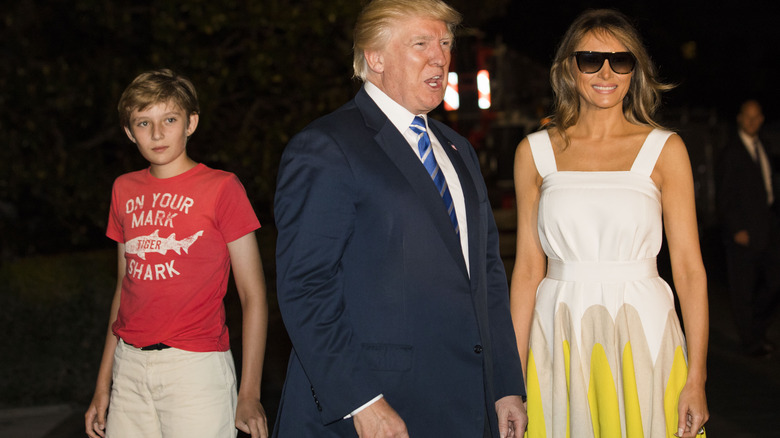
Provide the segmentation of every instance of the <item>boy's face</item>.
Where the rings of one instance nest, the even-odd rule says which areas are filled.
[[[125,127],[126,134],[137,146],[143,157],[150,162],[152,174],[158,177],[166,177],[175,176],[188,170],[195,165],[186,154],[186,145],[188,136],[194,132],[198,123],[198,114],[187,115],[179,106],[171,102],[161,102],[150,106],[141,111],[136,109],[132,113],[129,120],[129,126]]]

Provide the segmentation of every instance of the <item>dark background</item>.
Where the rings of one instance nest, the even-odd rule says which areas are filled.
[[[198,89],[202,111],[199,126],[187,149],[195,160],[238,174],[264,226],[258,234],[268,279],[271,322],[263,397],[272,416],[290,346],[274,306],[274,240],[272,200],[279,157],[288,139],[309,122],[347,102],[361,85],[351,78],[351,30],[363,0],[190,0],[186,1],[74,0],[9,0],[0,5],[0,334],[0,409],[62,403],[85,407],[91,398],[115,277],[115,244],[104,236],[112,182],[118,175],[147,166],[118,125],[116,103],[122,90],[139,72],[167,66],[190,77]],[[511,165],[515,144],[549,112],[548,68],[557,43],[572,20],[587,7],[616,7],[634,19],[664,80],[678,85],[666,95],[658,119],[681,134],[692,156],[703,247],[714,291],[723,281],[714,210],[712,164],[733,123],[739,102],[751,96],[762,101],[767,118],[766,137],[777,140],[779,88],[776,83],[780,33],[771,1],[710,2],[701,0],[669,2],[454,0],[450,3],[464,14],[464,28],[456,44],[453,67],[462,77],[461,111],[433,113],[469,137],[481,156],[495,207],[512,215]],[[483,66],[491,71],[494,106],[488,111],[477,110],[468,79]],[[236,343],[240,325],[235,292],[229,291],[227,304]],[[511,268],[513,238],[510,234],[505,255]]]
[[[585,9],[595,7],[614,7],[633,19],[644,39],[649,52],[659,68],[662,78],[680,85],[667,96],[667,107],[711,108],[728,117],[735,113],[735,107],[748,95],[755,96],[765,103],[767,112],[774,115],[779,90],[775,76],[780,50],[777,44],[780,31],[772,2],[751,0],[714,2],[701,0],[661,1],[630,1],[510,2],[505,17],[492,19],[485,27],[490,34],[500,35],[511,46],[548,66],[556,45],[573,19]]]
[[[109,198],[108,187],[117,175],[146,165],[118,127],[115,106],[122,89],[141,71],[168,66],[192,78],[199,91],[203,109],[200,126],[189,147],[194,159],[238,173],[261,213],[270,213],[277,160],[286,141],[306,123],[346,102],[360,84],[351,79],[351,29],[362,2],[355,0],[184,1],[180,2],[81,0],[4,1],[0,34],[0,132],[3,142],[0,158],[0,227],[1,261],[18,256],[106,246],[103,234]],[[771,122],[774,118],[779,90],[773,76],[778,57],[778,28],[768,2],[746,1],[716,4],[699,0],[684,2],[534,2],[498,0],[472,1],[453,2],[464,14],[464,28],[479,30],[479,47],[499,48],[483,63],[492,68],[503,60],[502,74],[493,74],[494,89],[501,92],[491,114],[519,111],[532,118],[549,109],[548,67],[556,44],[573,17],[589,6],[616,6],[635,20],[664,79],[679,86],[666,96],[661,118],[675,122],[681,117],[706,118],[710,124],[732,123],[737,104],[747,96],[759,97]],[[454,63],[454,70],[477,68],[473,37],[464,37]],[[501,138],[498,144],[479,141],[492,132],[486,132],[474,147],[492,149],[499,158],[507,159],[502,150],[512,148],[520,138]],[[460,122],[474,116],[464,111]]]

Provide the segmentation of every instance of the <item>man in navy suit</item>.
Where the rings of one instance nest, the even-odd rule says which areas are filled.
[[[729,278],[729,290],[736,324],[744,352],[752,356],[767,356],[774,350],[773,344],[767,340],[767,329],[778,303],[778,294],[780,290],[780,237],[778,227],[778,218],[775,211],[775,199],[778,194],[773,189],[773,173],[768,149],[758,136],[764,118],[760,104],[754,100],[748,100],[742,104],[737,118],[738,132],[725,147],[719,165],[718,206],[725,243]]]
[[[365,7],[356,23],[354,69],[364,85],[354,99],[336,111],[312,123],[289,142],[281,161],[276,196],[278,300],[293,348],[274,432],[276,437],[461,437],[465,438],[522,436],[526,422],[523,376],[509,311],[506,278],[498,247],[498,235],[476,154],[466,139],[426,115],[443,100],[458,13],[440,0],[374,0]]]

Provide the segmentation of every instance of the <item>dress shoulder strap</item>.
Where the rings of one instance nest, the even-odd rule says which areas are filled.
[[[539,175],[543,178],[552,173],[557,172],[557,167],[551,141],[547,130],[541,130],[528,135],[527,137],[529,141],[533,158]]]
[[[673,133],[669,131],[657,129],[653,129],[648,135],[637,156],[630,171],[642,174],[647,176],[651,175],[660,154],[667,140]]]

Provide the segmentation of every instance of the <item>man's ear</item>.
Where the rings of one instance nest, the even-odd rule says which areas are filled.
[[[199,119],[199,114],[197,113],[191,113],[188,119],[188,125],[186,131],[186,136],[188,137],[192,135],[195,131],[198,125]]]
[[[364,55],[368,66],[370,70],[376,73],[380,74],[384,72],[384,58],[383,53],[379,50],[365,50]]]
[[[128,137],[133,143],[137,143],[135,138],[130,128],[126,125],[124,128],[125,132]]]

